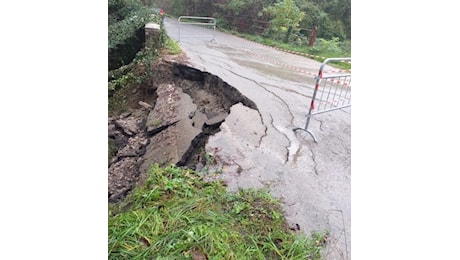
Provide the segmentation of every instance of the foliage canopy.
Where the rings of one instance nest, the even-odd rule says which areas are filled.
[[[165,9],[169,13],[175,16],[187,15],[204,16],[211,16],[219,19],[219,24],[223,25],[228,29],[234,29],[240,32],[260,34],[266,37],[271,37],[275,32],[271,29],[274,22],[279,27],[283,27],[287,30],[289,26],[298,27],[299,32],[310,30],[317,25],[318,29],[317,37],[331,40],[336,37],[343,41],[351,39],[351,0],[155,0],[155,4]],[[274,11],[278,14],[274,17],[263,11],[271,9],[284,10],[288,12],[284,14]],[[299,21],[300,13],[305,13]],[[290,8],[294,11],[297,13],[289,13]]]

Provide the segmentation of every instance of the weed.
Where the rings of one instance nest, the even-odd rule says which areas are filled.
[[[206,162],[206,164],[211,165],[212,165],[216,164],[216,160],[213,154],[208,152],[207,151],[204,155]]]
[[[167,37],[165,41],[165,47],[168,51],[170,54],[175,55],[181,53],[181,49],[178,43],[171,39],[172,38]]]

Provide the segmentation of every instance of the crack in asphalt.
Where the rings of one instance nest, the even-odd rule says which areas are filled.
[[[264,120],[263,116],[262,115],[258,109],[257,111],[260,117],[262,124],[265,128],[264,133],[260,138],[257,146],[255,147],[259,148],[261,146],[263,138],[264,138],[268,135],[267,131],[268,133],[268,128],[265,123]]]
[[[297,91],[280,86],[267,83],[262,83],[234,72],[228,64],[224,63],[220,63],[207,61],[206,63],[212,63],[223,70],[231,73],[237,76],[250,81],[274,96],[278,101],[285,106],[288,113],[290,117],[290,125],[293,125],[294,120],[294,116],[292,112],[288,103],[273,91],[268,89],[267,86],[279,89],[288,92],[296,94],[306,98],[311,98],[310,96],[300,93]],[[269,114],[271,122],[270,123],[273,128],[287,139],[288,144],[285,148],[286,152],[284,164],[286,164],[289,160],[290,153],[290,149],[292,142],[290,138],[284,133],[277,128],[274,124],[274,120],[272,114]],[[264,134],[260,137],[259,142],[257,147],[260,147],[264,138],[268,135],[268,128],[260,111],[258,111],[263,125],[265,126]],[[316,175],[319,175],[318,168],[318,164],[316,160],[316,155],[314,151],[310,149],[311,154],[314,165],[314,171]],[[300,145],[293,155],[293,160],[295,164],[298,160],[300,149]],[[323,125],[323,121],[316,119],[320,124],[319,129],[324,132]],[[217,58],[222,58],[216,55],[215,55],[205,54]],[[203,61],[204,61],[201,57],[201,55],[197,56]],[[237,165],[241,167],[238,163]],[[346,111],[342,111],[346,113]]]
[[[337,137],[339,142],[337,142],[343,149],[347,155],[350,155],[351,154],[351,150],[349,146],[347,144],[346,146],[346,141],[338,136]],[[337,154],[339,154],[338,152]]]
[[[316,155],[314,151],[313,152],[313,148],[308,149],[310,150],[311,155],[314,165],[314,171],[316,175],[319,175],[318,170],[318,164],[316,160]]]
[[[296,164],[298,159],[301,146],[298,146],[298,147],[295,153],[294,154],[293,159],[293,163]]]
[[[258,86],[262,88],[269,93],[276,97],[276,99],[280,101],[280,103],[284,104],[290,117],[289,122],[290,122],[290,126],[292,126],[294,121],[294,116],[290,108],[288,103],[285,101],[279,96],[272,91],[268,89],[263,84],[258,82],[253,79],[248,78],[236,73],[231,70],[226,70],[233,74],[237,76],[253,82],[254,83]],[[270,113],[269,115],[271,119],[271,124],[274,129],[281,134],[287,139],[288,143],[288,144],[285,148],[287,152],[286,153],[286,158],[284,162],[285,165],[289,160],[290,152],[289,148],[292,146],[292,142],[288,135],[279,130],[273,123],[273,117]],[[267,128],[262,116],[260,112],[259,112],[263,124],[266,128],[264,136],[262,136],[260,140],[259,145],[259,147],[261,143],[263,138],[267,135]],[[271,84],[266,84],[269,85]]]
[[[289,114],[290,114],[291,118],[291,125],[294,119],[292,112],[291,112],[288,104],[282,99],[277,95],[258,82],[253,79],[248,78],[239,74],[238,74],[231,70],[226,70],[229,72],[237,76],[245,79],[251,81],[264,90],[269,93],[276,97],[277,100],[281,101],[281,103],[285,105]],[[266,125],[264,122],[263,117],[260,112],[261,111],[258,111],[262,121],[263,125],[266,126]],[[290,142],[289,138],[286,135],[281,132],[276,128],[275,128],[277,131],[284,135],[285,135],[289,142]],[[267,126],[266,128],[264,138],[267,134]],[[272,120],[273,122],[273,118],[271,118]]]
[[[324,132],[323,125],[323,121],[318,119],[314,119],[320,123],[319,127],[320,131]]]
[[[303,94],[295,90],[288,88],[280,86],[267,83],[263,83],[263,84],[268,85],[275,88],[279,89],[283,91],[296,94],[303,97],[311,99],[312,97],[312,95],[309,95]],[[313,92],[313,87],[312,90]]]
[[[205,62],[205,61],[200,54],[197,55],[200,61],[201,60],[204,64]]]
[[[285,136],[288,141],[288,145],[285,147],[286,151],[286,158],[283,164],[285,164],[287,163],[289,159],[289,155],[290,153],[289,148],[291,145],[291,141],[288,136],[279,130],[278,129],[273,123],[274,122],[273,118],[271,114],[269,114],[271,120],[271,124],[273,128],[281,134]]]
[[[232,79],[235,77],[235,82],[240,82],[244,83],[243,79],[254,82],[256,86],[254,91],[258,91],[257,86],[268,92],[267,96],[273,95],[275,99],[271,98],[266,101],[262,100],[262,104],[267,105],[263,111],[257,110],[261,119],[261,121],[266,130],[257,137],[259,140],[258,147],[262,146],[262,142],[267,145],[271,141],[273,136],[283,140],[276,136],[277,132],[283,135],[288,139],[289,145],[287,147],[287,160],[290,164],[294,164],[292,169],[296,171],[302,171],[304,159],[307,159],[309,176],[320,180],[327,177],[330,170],[336,170],[331,168],[323,169],[322,166],[328,166],[330,162],[326,159],[330,152],[333,152],[330,156],[337,157],[334,153],[336,148],[337,148],[341,156],[349,156],[350,151],[349,145],[345,150],[348,138],[343,140],[341,137],[337,144],[341,146],[335,147],[335,142],[324,142],[324,145],[320,146],[309,145],[311,142],[299,142],[296,137],[297,133],[293,133],[287,132],[284,128],[288,122],[294,123],[297,116],[296,109],[291,110],[289,106],[296,108],[298,107],[292,103],[287,103],[283,100],[289,101],[288,95],[296,96],[297,100],[304,99],[311,99],[311,96],[308,96],[310,89],[307,85],[305,90],[300,85],[288,90],[289,84],[280,84],[280,86],[272,85],[273,84],[278,84],[276,80],[271,81],[267,74],[263,80],[258,77],[263,77],[263,74],[257,73],[248,72],[248,68],[232,60],[224,61],[227,54],[231,59],[235,55],[242,55],[236,57],[243,60],[245,56],[252,61],[263,60],[263,65],[271,63],[266,61],[271,58],[263,51],[252,50],[252,42],[248,40],[248,44],[240,44],[239,41],[230,39],[229,41],[222,41],[230,45],[222,47],[209,44],[209,43],[205,45],[209,48],[218,48],[223,50],[214,50],[224,53],[225,55],[215,55],[214,51],[210,51],[209,53],[205,53],[207,48],[199,48],[199,54],[198,63],[203,65],[199,67],[208,67],[215,72],[214,74]],[[246,158],[240,153],[246,150],[238,151],[243,148],[236,147],[238,148],[233,155],[226,155],[230,157],[235,167],[230,169],[235,172],[240,173],[247,170],[240,167],[243,166],[250,168],[258,168],[260,165],[252,165],[247,163],[254,161],[251,159],[258,159],[258,157],[252,158]],[[319,134],[324,135],[324,133],[332,131],[331,127],[335,125],[329,126],[330,121],[326,119],[319,120],[314,117],[315,121],[316,131],[320,130]],[[288,182],[284,179],[274,179],[261,182],[264,186],[272,187],[274,185],[278,185],[283,182],[284,186],[279,186],[282,188],[289,187],[293,184]],[[281,104],[284,104],[291,117],[289,122],[288,114],[279,107],[277,103],[272,104],[264,102],[273,102],[274,100],[278,99]],[[295,210],[288,216],[293,219],[303,218],[303,213],[299,210]],[[240,177],[230,174],[228,175],[236,180],[237,186],[243,185],[245,176]],[[284,157],[283,147],[288,144],[282,144],[277,147],[270,147],[273,151],[278,150],[280,157]],[[345,242],[345,247],[336,248],[340,244],[334,244],[334,249],[339,250],[344,250],[347,258],[350,252],[348,251],[350,247],[347,248],[347,243],[349,240]],[[349,224],[345,225],[342,214],[342,224],[338,223],[328,223],[338,229],[343,226],[344,230],[346,226],[349,231]],[[292,203],[286,203],[289,208],[297,203],[298,203],[298,207],[306,207],[309,209],[307,204],[299,200]],[[285,67],[292,62],[283,59],[280,64]],[[351,110],[340,110],[344,113],[343,116],[347,116],[351,114]],[[268,127],[270,125],[274,128],[273,132],[268,132]],[[277,120],[278,129],[275,127],[274,118],[278,119]],[[249,79],[237,74],[239,72],[248,77]],[[328,253],[326,257],[338,257],[335,255],[330,255]],[[335,194],[336,192],[332,190],[330,191],[334,193],[334,197],[342,194]],[[249,55],[240,54],[240,51],[248,53]],[[341,254],[338,258],[343,259],[345,255]],[[339,215],[335,216],[335,213],[333,220],[338,219]],[[314,216],[319,218],[320,212]],[[313,219],[310,223],[314,224],[316,223]],[[257,55],[250,55],[251,51]],[[323,198],[325,201],[332,198]],[[271,82],[271,84],[266,83],[261,81]],[[255,145],[257,139],[253,139]],[[310,152],[310,156],[303,153],[307,153]],[[320,219],[315,220],[322,223]],[[197,53],[198,48],[193,52]],[[323,177],[319,176],[320,171]],[[300,229],[297,223],[297,230]],[[209,57],[207,61],[203,59]],[[280,96],[274,94],[274,92],[279,94]],[[341,121],[337,123],[341,126]],[[281,162],[285,158],[280,158]],[[282,193],[280,197],[285,197]],[[347,198],[345,193],[345,203]],[[312,199],[312,203],[315,203],[314,199]],[[233,62],[235,62],[238,66],[234,65]],[[239,76],[242,80],[238,81]],[[282,97],[286,98],[284,100],[280,98]],[[283,167],[287,167],[291,165],[286,165]],[[316,175],[311,174],[313,171]],[[229,47],[229,51],[225,49]],[[296,117],[292,117],[293,113]],[[260,129],[260,133],[264,130]],[[346,232],[344,236],[348,236]],[[255,94],[256,97],[260,94]],[[342,171],[339,168],[337,171]],[[238,45],[236,48],[234,44]],[[256,179],[260,180],[260,177]],[[349,129],[346,130],[348,133]]]
[[[202,55],[204,55],[217,58],[222,58],[221,56],[210,54],[211,53],[201,52],[195,51],[196,54],[199,59],[204,64],[210,63],[210,62],[202,58]],[[222,68],[220,65],[220,63],[213,63],[216,65]]]
[[[267,90],[266,87],[262,87],[265,89],[270,93],[277,97],[281,102],[282,103],[285,105],[290,116],[290,126],[294,125],[293,124],[294,118],[293,112],[292,114],[291,109],[288,103],[283,99],[271,91]],[[278,87],[271,84],[263,83],[259,83],[257,82],[258,85],[263,86],[263,84],[266,85],[274,87]]]
[[[229,68],[224,68],[226,67],[222,66],[222,63],[210,62],[209,61],[206,63],[211,63],[225,71],[227,71],[233,74],[246,79],[252,81],[259,86],[265,89],[264,87],[259,84],[255,81],[242,76],[235,73]],[[264,121],[264,119],[262,115],[259,110],[256,110],[260,117],[262,124],[265,128],[264,133],[260,138],[256,147],[258,148],[260,147],[263,140],[268,134],[268,132],[267,134],[268,128]],[[223,65],[227,65],[227,67],[229,67],[227,63]],[[198,55],[200,58],[201,60],[201,57],[202,56]],[[214,54],[215,58],[219,56],[215,56]],[[293,120],[292,118],[291,122],[291,124]],[[212,56],[212,55],[208,55],[211,56]],[[292,112],[291,115],[292,117]]]
[[[266,83],[257,82],[256,80],[248,78],[239,74],[235,73],[228,65],[228,64],[223,63],[229,68],[226,68],[220,63],[213,62],[214,65],[233,74],[237,76],[253,82],[254,83],[258,86],[262,88],[269,93],[276,97],[276,99],[286,106],[288,112],[290,116],[290,123],[291,127],[293,125],[294,117],[293,113],[291,111],[289,104],[283,99],[275,93],[263,85],[267,85],[287,92],[291,92],[307,98],[310,96],[308,96],[300,93],[294,90],[275,85]],[[267,134],[267,129],[260,111],[258,111],[262,121],[262,123],[266,128],[265,133],[261,138],[259,142],[259,146],[260,146],[263,136],[264,138]],[[205,55],[212,56],[217,58],[221,58],[220,57],[216,55],[207,54]],[[198,56],[202,61],[204,61],[199,53]],[[289,138],[285,135],[289,141],[290,142]],[[208,60],[207,63],[211,63]]]
[[[174,125],[180,121],[181,120],[177,120],[175,121],[170,123],[153,129],[152,130],[148,130],[147,129],[146,134],[148,138],[152,137],[166,129]]]
[[[266,87],[260,83],[255,80],[241,75],[234,72],[235,71],[229,70],[228,71],[235,75],[245,79],[251,81],[257,85],[258,86],[262,88],[267,92],[271,94],[276,97],[276,99],[280,101],[280,103],[284,104],[286,107],[288,111],[291,116],[291,121],[293,118],[292,112],[291,112],[288,104],[280,97],[277,94],[270,90]]]

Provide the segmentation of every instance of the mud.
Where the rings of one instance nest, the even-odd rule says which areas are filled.
[[[156,163],[162,166],[172,164],[196,170],[205,167],[209,160],[205,155],[205,146],[209,137],[219,131],[221,123],[226,119],[232,106],[239,103],[243,106],[257,110],[256,104],[244,96],[236,89],[228,84],[218,77],[198,70],[181,63],[165,59],[161,59],[154,67],[156,77],[146,86],[129,89],[124,91],[124,113],[115,113],[109,116],[108,121],[109,154],[108,177],[108,202],[116,202],[121,200],[137,185],[146,180],[148,168]]]

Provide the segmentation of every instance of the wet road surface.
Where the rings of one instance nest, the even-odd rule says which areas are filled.
[[[265,46],[225,33],[188,25],[181,25],[181,39],[179,40],[178,21],[166,17],[164,24],[168,35],[179,43],[188,58],[188,65],[200,70],[214,74],[238,90],[257,105],[258,111],[239,104],[233,106],[227,119],[222,123],[220,132],[210,137],[205,149],[213,154],[219,163],[222,175],[231,190],[242,188],[268,188],[273,195],[282,200],[285,217],[293,228],[298,227],[307,234],[313,231],[330,230],[330,243],[324,252],[325,259],[350,259],[351,251],[351,119],[351,107],[313,116],[309,128],[317,136],[318,144],[304,131],[292,131],[297,127],[304,127],[315,83],[315,78],[321,63],[305,57],[281,51]],[[326,67],[330,72],[337,69]]]

